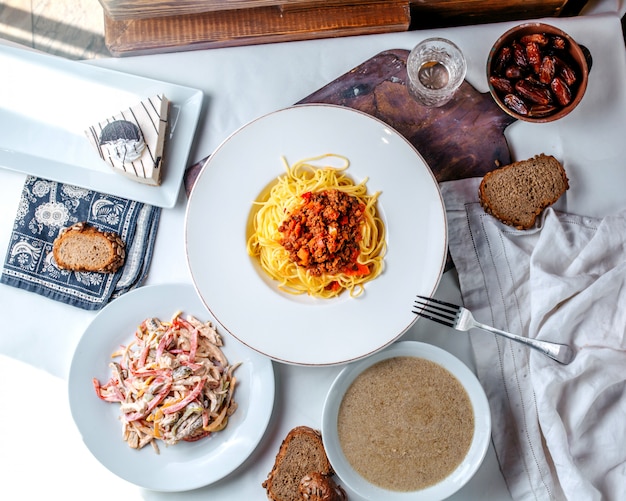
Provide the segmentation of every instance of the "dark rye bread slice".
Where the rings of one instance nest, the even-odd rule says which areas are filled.
[[[302,479],[314,473],[318,473],[329,480],[334,473],[325,451],[320,431],[305,426],[299,426],[292,429],[284,439],[277,454],[273,468],[262,485],[266,489],[268,498],[272,501],[296,501],[300,499],[305,499],[300,492]],[[344,498],[338,497],[331,497],[329,501]]]
[[[487,173],[483,178],[479,187],[479,201],[484,210],[504,223],[519,229],[528,229],[533,226],[538,215],[547,207],[555,203],[569,187],[568,179],[562,165],[555,157],[541,154],[529,159],[516,162]]]
[[[60,268],[75,271],[90,272],[113,273],[123,265],[125,260],[125,244],[118,234],[111,232],[104,232],[83,222],[80,222],[63,229],[53,243],[53,253],[55,261]]]

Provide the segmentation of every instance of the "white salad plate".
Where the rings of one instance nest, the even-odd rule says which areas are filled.
[[[332,466],[341,481],[364,499],[375,501],[437,501],[450,497],[467,483],[479,469],[486,455],[491,438],[491,417],[489,404],[483,388],[474,374],[462,361],[443,349],[426,343],[411,341],[401,341],[364,360],[349,365],[340,372],[328,391],[323,410],[321,430],[325,448]],[[394,357],[414,357],[432,361],[447,370],[459,381],[466,391],[474,411],[474,435],[467,454],[455,470],[438,483],[418,491],[393,491],[382,488],[367,481],[351,466],[341,448],[337,428],[337,420],[341,403],[346,392],[358,376],[377,363]]]
[[[239,407],[230,418],[226,428],[196,442],[180,442],[170,447],[159,441],[160,455],[149,445],[139,450],[131,449],[123,439],[119,404],[102,401],[96,394],[92,382],[94,377],[104,384],[111,376],[110,362],[112,353],[132,340],[137,327],[146,318],[155,317],[168,321],[178,309],[185,315],[190,314],[202,321],[213,320],[199,299],[193,287],[185,284],[172,284],[142,287],[124,295],[110,303],[96,316],[79,341],[71,364],[68,389],[71,413],[86,445],[93,455],[109,470],[120,477],[143,488],[159,491],[184,491],[212,484],[228,475],[244,462],[255,449],[265,433],[274,406],[275,382],[272,362],[221,331],[224,343],[223,350],[230,364],[242,363],[234,372],[237,382],[234,397]]]
[[[290,107],[263,116],[238,129],[217,148],[204,165],[191,192],[185,220],[185,246],[191,275],[200,296],[217,321],[235,337],[251,348],[278,361],[292,364],[317,366],[345,363],[370,355],[395,341],[416,321],[411,306],[416,294],[431,296],[440,281],[447,255],[447,223],[442,199],[436,179],[420,154],[403,136],[383,122],[364,113],[340,106],[311,104]],[[344,155],[351,163],[345,173],[357,183],[367,179],[368,193],[380,191],[378,209],[385,225],[387,245],[383,274],[366,284],[363,294],[353,298],[346,292],[331,300],[283,293],[261,268],[257,260],[248,255],[246,246],[253,204],[285,171],[281,156],[290,163],[327,153]]]
[[[0,66],[2,73],[0,80],[0,166],[28,174],[170,209],[176,203],[202,106],[203,94],[200,90],[124,73],[15,47],[0,45]],[[84,131],[92,125],[160,92],[170,100],[170,133],[165,146],[162,182],[160,186],[145,185],[117,173],[103,161],[90,144]]]

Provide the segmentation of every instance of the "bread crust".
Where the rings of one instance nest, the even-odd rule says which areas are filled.
[[[341,501],[346,497],[338,497],[344,492],[330,478],[334,472],[325,452],[320,431],[306,426],[297,426],[291,430],[283,440],[278,452],[272,469],[262,485],[266,490],[268,499],[272,501],[296,501],[302,499],[332,501]],[[319,475],[329,481],[318,484],[320,489],[310,483],[314,478],[319,480]],[[315,457],[307,457],[305,448],[312,448],[314,453]],[[329,496],[332,492],[336,497],[313,497],[313,495],[324,495]],[[302,487],[301,483],[305,477],[309,477]],[[304,441],[308,445],[302,446],[300,440]],[[338,489],[331,489],[334,485]]]
[[[62,230],[53,243],[53,255],[58,267],[66,270],[85,272],[114,273],[124,264],[126,255],[124,242],[117,233],[102,231],[84,222],[80,222]],[[86,252],[84,248],[85,241],[94,246],[98,246],[103,253],[95,256]]]
[[[563,167],[557,159],[551,155],[539,154],[532,158],[512,163],[489,172],[484,175],[479,187],[479,201],[485,212],[502,222],[519,230],[525,230],[533,227],[537,218],[545,208],[555,203],[569,187],[569,181]],[[494,182],[523,169],[529,170],[525,180],[529,186],[524,186],[524,190],[516,190],[519,186],[511,186],[511,204],[516,203],[524,207],[517,207],[517,213],[506,214],[508,208],[504,208],[497,201],[493,200],[488,192],[488,186]],[[550,186],[545,188],[546,194],[539,199],[529,199],[518,198],[514,196],[516,192],[527,193],[531,191],[531,184],[542,181],[541,175],[547,175],[548,171],[550,176],[556,176],[558,181],[556,184],[548,182]],[[504,196],[506,193],[498,193]],[[517,181],[520,176],[516,176]]]

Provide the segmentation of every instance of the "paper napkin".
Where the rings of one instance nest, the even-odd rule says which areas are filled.
[[[442,189],[448,216],[450,253],[457,269],[464,306],[473,312],[477,320],[524,336],[572,344],[578,355],[570,365],[564,366],[535,351],[492,334],[477,330],[470,333],[479,378],[489,398],[493,423],[492,437],[501,469],[513,498],[517,500],[602,500],[619,500],[626,494],[626,212],[599,219],[545,210],[534,229],[516,230],[487,215],[479,205],[477,195],[480,178],[442,183]]]
[[[87,310],[99,310],[111,300],[140,285],[144,280],[150,264],[160,216],[160,208],[78,187],[29,176],[24,185],[7,252],[0,282],[12,286],[20,288]],[[61,229],[81,221],[85,221],[98,229],[118,233],[126,244],[126,259],[123,267],[115,273],[74,272],[58,268],[52,256],[52,245]]]

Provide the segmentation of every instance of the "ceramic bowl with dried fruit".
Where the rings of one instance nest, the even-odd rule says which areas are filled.
[[[489,54],[487,62],[487,76],[490,92],[496,102],[506,113],[519,120],[538,123],[549,122],[562,118],[574,110],[582,99],[586,89],[588,80],[590,55],[571,36],[555,26],[538,22],[532,22],[516,26],[504,33],[494,44]]]

